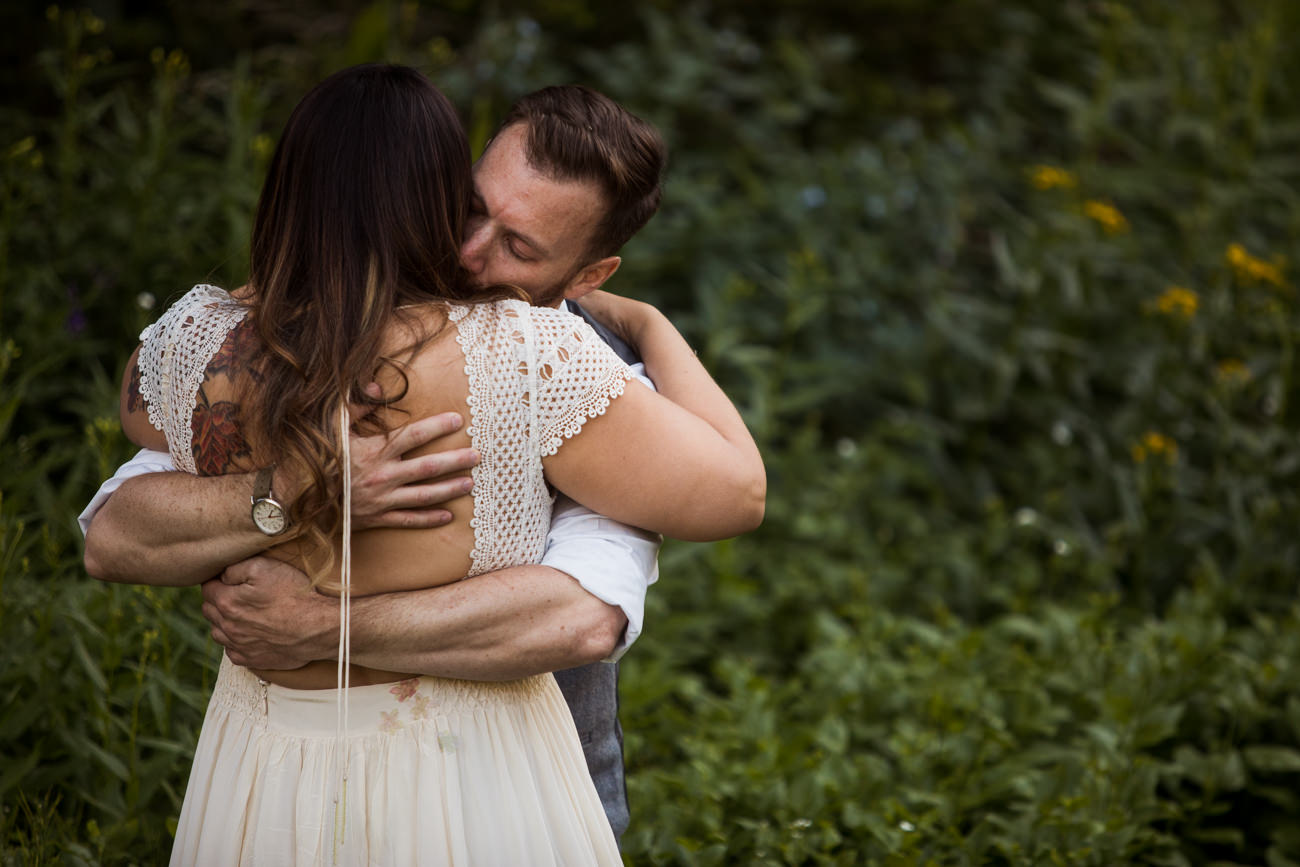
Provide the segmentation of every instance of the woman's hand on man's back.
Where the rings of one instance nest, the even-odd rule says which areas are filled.
[[[352,510],[355,529],[393,528],[424,529],[444,525],[452,519],[452,513],[438,506],[469,493],[472,481],[465,473],[479,462],[479,455],[471,448],[446,449],[414,457],[404,457],[412,451],[456,432],[464,423],[459,413],[448,412],[413,421],[384,434],[368,436],[353,435],[350,443],[352,470]]]

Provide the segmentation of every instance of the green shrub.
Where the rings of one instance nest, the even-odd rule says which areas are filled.
[[[206,44],[147,54],[144,23],[55,10],[30,79],[49,89],[4,110],[0,280],[0,796],[3,863],[156,863],[166,851],[216,654],[190,593],[100,586],[83,576],[73,515],[129,449],[115,425],[118,368],[140,328],[193,282],[242,283],[249,218],[271,139],[301,89],[334,66],[383,56],[422,64],[462,108],[477,146],[513,96],[554,81],[586,80],[660,125],[674,149],[663,211],[630,247],[615,287],[662,303],[698,347],[760,438],[771,477],[766,525],[743,540],[665,549],[644,637],[625,661],[622,696],[634,824],[623,844],[632,862],[673,864],[1299,864],[1300,695],[1295,405],[1297,170],[1300,13],[1288,3],[1008,4],[896,0],[814,6],[768,0],[751,22],[746,4],[608,11],[583,1],[475,15],[448,3],[367,5],[329,40],[256,31],[243,55]],[[231,31],[230,12],[189,10],[170,20],[176,34]]]

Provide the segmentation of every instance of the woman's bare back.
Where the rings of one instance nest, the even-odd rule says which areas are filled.
[[[351,581],[353,597],[428,588],[459,580],[468,574],[474,542],[472,493],[441,505],[453,514],[453,521],[441,527],[415,530],[375,529],[352,533]],[[248,441],[240,416],[248,403],[248,390],[259,387],[254,365],[261,348],[251,319],[246,319],[232,331],[209,364],[195,402],[192,427],[195,464],[201,476],[249,471],[266,463],[258,458],[269,453],[263,444]],[[405,395],[382,414],[390,429],[409,421],[452,410],[469,420],[468,386],[463,354],[440,309],[432,307],[424,311],[418,324],[436,334],[401,369],[406,376]],[[341,538],[333,544],[333,566],[322,575],[318,568],[329,558],[303,540],[289,541],[269,549],[266,553],[317,576],[319,592],[338,596],[342,555]],[[337,669],[334,661],[321,661],[293,671],[257,671],[264,680],[294,688],[330,688],[336,685]],[[351,682],[358,685],[403,679],[407,674],[352,666]],[[470,437],[466,426],[414,455],[437,449],[469,447]],[[410,341],[410,329],[396,323],[390,330],[388,345],[399,358]],[[378,376],[386,394],[402,389],[402,378],[387,367]]]
[[[467,574],[474,540],[469,521],[473,512],[473,495],[467,495],[444,505],[455,517],[448,526],[415,530],[365,530],[352,534],[352,594],[358,596],[426,588],[458,580]],[[243,419],[249,390],[260,386],[253,366],[260,348],[250,318],[235,328],[209,364],[196,398],[192,425],[195,463],[200,475],[246,472],[266,464],[269,448],[248,439]],[[399,366],[406,376],[405,396],[381,413],[389,428],[439,412],[454,411],[469,419],[468,385],[461,351],[454,338],[455,328],[440,328],[441,322],[428,323],[437,333],[410,362]],[[338,595],[342,540],[334,542],[335,561],[331,570],[321,575],[317,569],[326,559],[323,551],[311,549],[305,541],[297,540],[275,546],[267,553],[314,574],[322,592]],[[469,432],[465,429],[440,440],[427,450],[469,447]],[[388,368],[378,376],[387,393],[401,389],[401,377]],[[407,329],[393,326],[390,344],[400,351]],[[426,319],[442,318],[436,308],[429,311]]]

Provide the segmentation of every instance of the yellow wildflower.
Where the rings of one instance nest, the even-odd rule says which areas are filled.
[[[1112,204],[1098,200],[1087,200],[1083,206],[1083,213],[1088,217],[1099,223],[1107,233],[1112,235],[1128,231],[1128,221],[1120,211]]]
[[[1077,185],[1077,180],[1074,174],[1062,168],[1041,164],[1032,167],[1029,172],[1031,184],[1039,190],[1047,190],[1056,188],[1071,189]]]
[[[1239,279],[1251,282],[1266,282],[1280,288],[1286,286],[1281,267],[1281,260],[1277,258],[1271,263],[1252,256],[1242,244],[1234,242],[1227,247],[1226,258]]]
[[[1217,363],[1215,371],[1215,378],[1221,385],[1230,386],[1243,384],[1249,380],[1251,375],[1248,367],[1240,359],[1226,359]]]
[[[455,52],[448,40],[440,36],[431,40],[426,47],[426,51],[432,63],[438,66],[449,65],[455,58]]]
[[[6,158],[15,158],[24,154],[31,150],[35,147],[36,141],[35,136],[27,136],[17,142],[8,149],[5,154]]]
[[[167,55],[165,67],[168,72],[183,75],[189,73],[190,65],[188,59],[184,52],[178,49],[174,49]]]
[[[1172,463],[1177,458],[1178,450],[1177,443],[1171,438],[1155,431],[1147,431],[1140,440],[1131,446],[1131,451],[1134,461],[1138,463],[1144,463],[1148,457],[1154,458],[1161,457],[1168,463]]]
[[[1195,315],[1199,306],[1199,298],[1196,292],[1184,287],[1171,285],[1159,296],[1154,301],[1154,307],[1160,313],[1168,315],[1177,315],[1189,319]]]
[[[252,139],[251,148],[253,152],[258,159],[264,159],[269,158],[274,149],[275,143],[271,136],[264,134],[259,134]]]

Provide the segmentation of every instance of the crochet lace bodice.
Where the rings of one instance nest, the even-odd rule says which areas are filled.
[[[451,307],[449,318],[457,329],[456,339],[464,355],[471,418],[468,433],[482,459],[473,470],[474,496],[472,575],[508,566],[541,561],[553,499],[542,473],[542,458],[553,454],[591,418],[604,413],[611,400],[621,394],[632,372],[583,320],[565,311],[531,306],[522,301],[506,300],[483,304]],[[222,290],[202,284],[193,289],[141,334],[141,393],[148,402],[149,420],[166,435],[176,467],[193,473],[191,418],[198,389],[209,363],[231,330],[243,319],[246,309]]]
[[[551,308],[538,308],[519,301],[503,301],[452,310],[466,364],[471,415],[470,438],[482,458],[473,471],[475,502],[473,524],[475,535],[471,575],[515,564],[541,561],[553,501],[543,477],[541,458],[555,453],[566,439],[578,433],[587,419],[603,413],[611,400],[621,394],[631,371],[583,320],[569,313]]]

